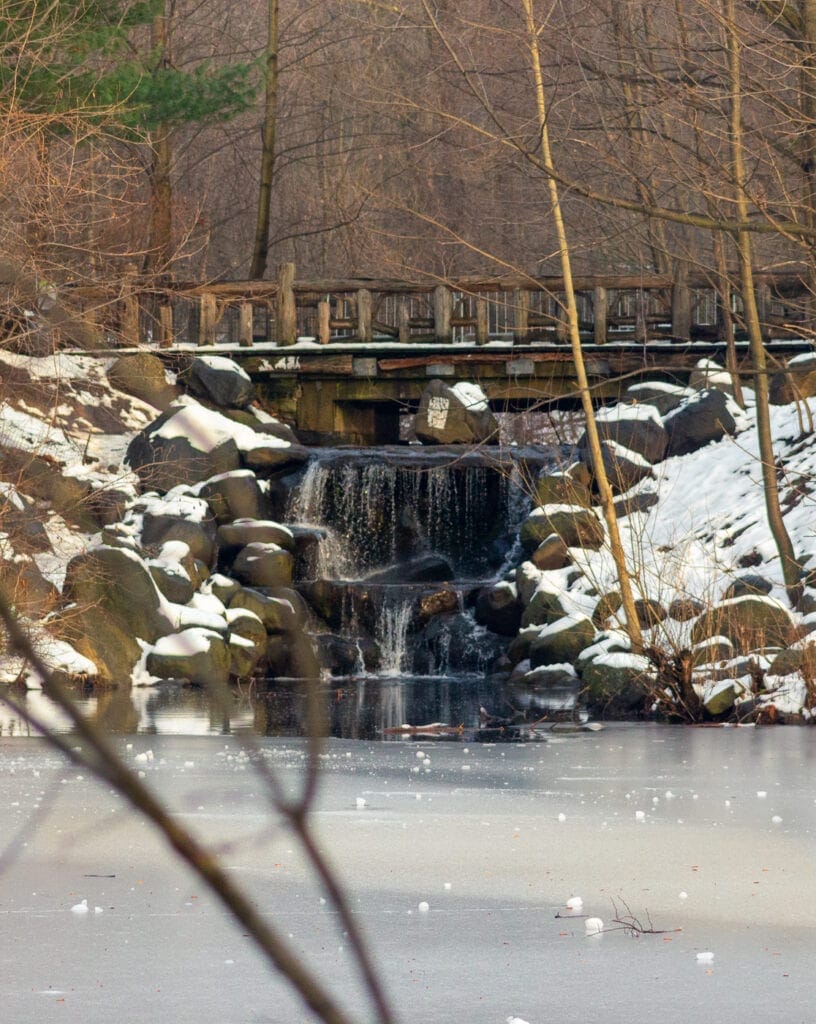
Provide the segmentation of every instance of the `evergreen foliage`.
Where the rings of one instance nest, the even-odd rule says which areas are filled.
[[[221,66],[205,61],[190,71],[179,70],[165,59],[165,54],[149,45],[151,23],[164,12],[164,0],[9,0],[0,6],[0,106],[9,111],[68,117],[79,113],[127,137],[135,137],[160,125],[170,126],[193,122],[226,120],[250,106],[254,98],[253,65],[245,62]]]

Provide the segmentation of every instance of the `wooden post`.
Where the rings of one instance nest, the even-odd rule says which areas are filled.
[[[476,300],[476,341],[477,345],[483,345],[488,343],[489,339],[489,312],[488,301],[486,297],[479,295]]]
[[[565,297],[559,296],[557,300],[557,315],[555,332],[556,336],[556,341],[561,344],[568,344],[570,339],[567,309]]]
[[[282,346],[294,344],[297,340],[297,310],[294,291],[295,263],[283,263],[278,266],[277,277],[278,292],[277,297],[276,342]]]
[[[692,300],[691,291],[688,285],[688,264],[683,260],[676,260],[674,268],[674,275],[671,293],[671,312],[672,334],[673,339],[688,342],[691,338],[692,312]]]
[[[513,339],[515,344],[529,344],[530,340],[528,328],[529,324],[529,293],[526,289],[516,288],[513,293]]]
[[[648,334],[646,317],[647,305],[647,294],[642,288],[638,288],[635,293],[635,314],[634,323],[635,341],[642,343],[646,343]]]
[[[451,325],[452,311],[452,294],[449,288],[443,285],[439,285],[434,289],[433,302],[433,312],[435,340],[440,343],[452,343],[452,329]]]
[[[123,339],[128,346],[138,347],[140,340],[140,306],[139,297],[134,292],[130,292],[123,298],[120,328]]]
[[[399,321],[398,326],[400,343],[405,344],[409,344],[411,339],[410,326],[410,315],[409,302],[407,298],[402,298],[399,305]]]
[[[367,289],[359,289],[356,294],[357,318],[357,327],[359,342],[368,343],[373,340],[372,303],[372,293]]]
[[[198,346],[205,346],[214,345],[215,341],[216,299],[213,293],[203,293],[199,299],[199,313]]]
[[[251,347],[253,344],[253,305],[249,302],[242,302],[239,306],[239,343],[241,347]]]
[[[171,305],[167,304],[162,304],[159,308],[159,348],[171,348],[174,342],[173,317],[173,309]]]
[[[331,339],[331,301],[327,298],[318,302],[317,307],[317,335],[319,343],[323,345],[328,344]]]
[[[607,288],[599,286],[594,289],[593,298],[593,331],[595,344],[605,344],[607,340],[608,324],[608,305]]]

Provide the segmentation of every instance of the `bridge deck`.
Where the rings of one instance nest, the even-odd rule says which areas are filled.
[[[351,343],[322,345],[307,342],[285,347],[259,343],[250,348],[222,345],[157,351],[169,364],[178,366],[187,355],[225,354],[239,362],[255,381],[262,402],[269,411],[293,422],[305,442],[320,444],[384,444],[399,441],[399,414],[415,409],[426,383],[436,377],[451,382],[466,380],[480,384],[495,410],[553,406],[568,407],[579,405],[574,367],[568,346],[549,343],[516,344],[504,341],[479,346],[468,344]],[[725,345],[711,342],[674,342],[664,340],[638,344],[631,342],[586,343],[583,347],[592,393],[599,402],[617,399],[629,384],[648,378],[685,383],[698,361],[705,358],[724,363]],[[774,371],[795,355],[815,350],[810,341],[784,340],[768,342],[769,363]],[[748,379],[751,369],[747,343],[737,342],[739,372]]]

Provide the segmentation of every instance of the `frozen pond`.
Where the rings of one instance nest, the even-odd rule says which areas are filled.
[[[545,743],[506,745],[328,740],[315,825],[349,890],[354,910],[374,948],[400,1021],[501,1024],[512,1014],[531,1022],[679,1022],[810,1021],[816,930],[816,794],[813,736],[808,729],[703,729],[610,725],[601,732],[553,736]],[[0,738],[0,833],[3,845],[0,897],[3,1018],[11,1022],[173,1022],[177,1024],[283,1024],[310,1019],[203,890],[108,789],[77,772],[35,737]],[[361,1021],[368,1019],[333,910],[310,877],[294,840],[269,813],[257,759],[295,786],[306,750],[301,738],[138,734],[115,741],[185,823],[216,844],[230,870],[282,929],[303,959],[315,964]],[[602,917],[609,931],[587,938],[583,918],[555,917],[575,894],[583,897],[584,913]],[[667,933],[634,937],[610,922],[625,909]],[[69,908],[83,898],[104,912],[74,915]],[[714,952],[712,962],[697,962],[703,951]]]

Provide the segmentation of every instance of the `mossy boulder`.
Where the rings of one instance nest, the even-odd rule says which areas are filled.
[[[530,662],[532,669],[543,665],[572,664],[581,652],[593,642],[596,632],[594,625],[588,617],[576,615],[563,617],[543,629],[539,635],[532,643],[530,649]]]
[[[292,580],[294,558],[290,553],[275,543],[252,542],[242,549],[233,563],[232,574],[242,583],[252,587],[288,586]]]
[[[587,474],[577,471],[575,467],[580,463],[561,471],[542,471],[536,482],[534,498],[539,505],[556,504],[564,504],[589,508],[592,504],[589,481],[582,478]]]
[[[264,518],[265,506],[265,497],[253,470],[243,469],[219,475],[208,480],[196,488],[196,493],[207,502],[217,523],[224,524],[237,520],[248,519],[256,520]]]
[[[521,526],[520,539],[525,550],[530,553],[553,534],[559,536],[567,547],[581,547],[597,550],[603,545],[605,538],[604,526],[593,510],[570,505],[547,505],[533,510]]]
[[[692,626],[691,639],[693,644],[717,635],[723,635],[731,641],[740,654],[772,647],[787,647],[798,638],[798,631],[791,613],[781,603],[770,597],[749,595],[723,601],[713,607],[699,617]]]
[[[157,587],[145,562],[131,550],[100,545],[74,557],[68,564],[63,589],[63,601],[68,605],[61,617],[61,632],[75,648],[99,666],[101,676],[106,682],[126,683],[135,664],[142,654],[136,638],[152,643],[173,630],[165,600]]]
[[[146,657],[146,667],[149,674],[165,679],[186,680],[193,684],[213,689],[226,687],[230,677],[231,656],[227,641],[220,634],[207,629],[194,627],[161,638]]]
[[[625,652],[611,652],[581,663],[580,671],[590,709],[597,712],[618,713],[630,713],[644,708],[653,683],[649,662],[645,657]]]

